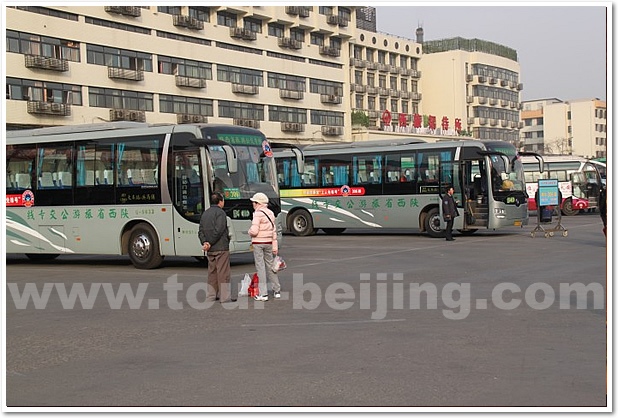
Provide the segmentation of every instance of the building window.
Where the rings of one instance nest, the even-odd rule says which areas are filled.
[[[329,39],[329,43],[331,48],[339,49],[340,51],[342,43],[342,42],[341,38],[335,37],[330,37]]]
[[[218,12],[217,13],[217,24],[222,26],[233,27],[237,27],[237,16],[234,14],[228,12],[222,11]]]
[[[389,64],[394,67],[396,67],[396,55],[392,53],[389,53]]]
[[[367,85],[370,87],[375,87],[375,74],[373,73],[368,72],[367,75]]]
[[[390,76],[390,88],[396,90],[397,88],[397,78],[396,76],[392,76],[391,78]]]
[[[284,90],[299,91],[306,91],[306,81],[304,77],[295,76],[275,73],[268,72],[268,87],[272,88],[276,88]]]
[[[111,67],[152,72],[152,58],[151,54],[121,49],[87,44],[87,62],[90,64],[101,65]]]
[[[296,28],[291,28],[290,31],[290,38],[297,41],[302,42],[306,41],[305,40],[305,33],[304,29]]]
[[[153,111],[153,94],[140,92],[89,87],[89,105],[92,107],[98,107],[123,109],[149,111]]]
[[[386,76],[381,74],[379,76],[379,85],[378,83],[379,88],[386,88]]]
[[[344,113],[340,112],[325,111],[315,110],[311,110],[311,123],[315,125],[341,126],[344,126]]]
[[[379,100],[379,110],[382,111],[387,110],[387,99],[382,97],[380,97]]]
[[[401,80],[401,91],[406,92],[408,91],[408,80],[403,78]]]
[[[219,101],[218,109],[219,117],[241,119],[260,120],[264,120],[264,106],[260,105],[245,103],[227,101],[223,101]]]
[[[81,86],[69,84],[20,79],[6,77],[6,100],[20,100],[59,103],[82,106],[82,99]]]
[[[189,16],[194,18],[203,22],[210,22],[210,8],[208,7],[199,7],[191,6],[188,8]]]
[[[374,50],[368,48],[367,50],[366,48],[366,57],[367,61],[372,62],[374,62]]]
[[[258,33],[262,33],[262,21],[259,20],[254,18],[247,17],[245,18],[244,19],[244,28],[252,32]]]
[[[204,99],[192,97],[186,97],[166,95],[161,94],[159,97],[160,113],[171,113],[196,115],[213,116],[213,99]]]
[[[351,19],[351,10],[347,8],[339,6],[338,9],[338,15],[340,18],[349,22]]]
[[[360,46],[356,45],[354,47],[354,58],[357,59],[362,59],[362,49],[364,49]]]
[[[307,124],[307,110],[303,109],[288,107],[277,106],[269,105],[269,121],[282,122],[287,122]]]
[[[74,62],[80,62],[80,43],[78,42],[49,37],[43,37],[36,35],[7,30],[6,33],[6,40],[7,52],[19,53],[29,55],[34,55],[68,60]]]
[[[262,71],[224,65],[218,64],[217,67],[217,80],[220,81],[253,86],[263,86],[263,76]]]
[[[402,55],[401,57],[400,55],[400,67],[406,69],[407,69],[408,61],[408,57]]]
[[[313,93],[343,96],[343,83],[322,80],[316,79],[310,79],[310,92]]]
[[[391,109],[389,109],[393,112],[398,112],[398,100],[396,99],[391,99]]]
[[[386,64],[386,52],[384,51],[378,51],[378,63],[385,64]]]
[[[284,36],[284,27],[282,24],[276,23],[269,23],[268,26],[268,35],[270,36],[274,36],[279,38],[283,38]]]
[[[363,109],[364,101],[364,95],[358,94],[355,96],[356,109]]]
[[[208,63],[163,56],[158,56],[158,72],[161,74],[177,75],[203,79],[212,79],[212,64]]]
[[[402,100],[401,103],[401,112],[405,114],[408,114],[409,106],[409,104],[407,100]]]
[[[323,46],[324,46],[324,35],[320,33],[315,32],[311,32],[310,35],[310,43],[314,45]]]
[[[375,97],[373,96],[368,96],[368,110],[375,110]]]
[[[175,15],[180,15],[181,13],[181,7],[179,6],[158,6],[156,10],[160,13]]]
[[[333,7],[331,6],[319,6],[319,14],[326,15],[333,15]]]
[[[361,71],[355,71],[355,84],[363,85],[363,72]]]

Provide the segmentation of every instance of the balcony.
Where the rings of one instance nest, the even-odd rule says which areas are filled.
[[[30,114],[48,115],[55,116],[71,116],[71,108],[69,104],[61,103],[51,103],[39,101],[27,101],[27,112]]]
[[[494,98],[490,98],[489,100],[489,104],[492,106],[494,106],[498,104],[498,99]]]
[[[326,136],[336,136],[343,135],[344,129],[342,126],[322,126],[321,129],[322,134]]]
[[[421,71],[414,69],[410,69],[410,76],[414,77],[415,78],[420,78],[421,76]]]
[[[25,55],[25,66],[28,68],[35,68],[63,72],[68,71],[69,67],[68,60],[49,57],[45,57],[38,55]]]
[[[173,25],[179,27],[184,27],[189,29],[200,30],[204,28],[204,22],[191,16],[177,14],[179,15],[173,15]]]
[[[378,63],[371,61],[367,61],[366,68],[369,70],[376,70],[378,67]]]
[[[367,86],[367,93],[371,95],[374,95],[378,94],[378,88],[371,86]]]
[[[466,82],[472,82],[473,80],[473,75],[469,74],[467,74],[466,77]]]
[[[144,71],[140,70],[125,69],[116,67],[108,67],[108,77],[112,79],[120,79],[136,81],[144,81]]]
[[[410,92],[406,91],[400,91],[400,95],[402,99],[410,99],[411,96]]]
[[[331,94],[321,94],[320,97],[321,103],[337,104],[341,104],[342,102],[342,97],[337,95]]]
[[[281,131],[284,132],[304,132],[305,130],[305,124],[301,123],[287,122],[281,122]]]
[[[399,74],[399,68],[393,65],[390,65],[389,72],[392,74]]]
[[[299,16],[301,13],[301,9],[303,9],[303,7],[301,6],[285,6],[285,13],[290,14],[288,15]],[[309,16],[307,12],[307,16],[303,16],[305,17]]]
[[[175,82],[176,86],[181,87],[186,87],[197,88],[201,89],[206,87],[206,79],[201,78],[197,78],[185,76],[175,75]]]
[[[422,98],[422,93],[413,92],[411,95],[411,99],[416,101],[420,101]]]
[[[334,15],[327,15],[326,17],[328,25],[329,24],[333,25],[337,25],[339,21],[339,17],[340,16],[332,14]]]
[[[284,37],[282,38],[278,38],[278,43],[279,47],[291,49],[301,49],[302,47],[302,42],[299,41],[288,37]]]
[[[127,109],[110,109],[110,115],[109,117],[110,121],[130,121],[145,122],[146,120],[144,111],[131,110]]]
[[[233,38],[246,40],[253,41],[257,39],[257,37],[256,32],[251,31],[247,29],[239,27],[230,27],[230,36]]]
[[[104,6],[104,10],[109,13],[125,15],[126,16],[137,17],[141,16],[141,8],[137,6]]]
[[[364,61],[360,59],[355,58],[351,58],[350,60],[350,64],[355,67],[359,68],[363,68],[366,66],[366,62],[368,61]]]
[[[353,91],[357,93],[366,93],[367,91],[367,86],[362,84],[352,84],[353,88]]]
[[[303,91],[291,90],[279,89],[279,94],[280,98],[285,99],[301,100],[304,99],[304,93]]]
[[[339,57],[342,51],[338,48],[326,46],[320,46],[320,51],[318,52],[322,55],[335,57]]]
[[[389,94],[389,90],[385,88],[380,88],[382,87],[378,88],[378,94],[381,96],[388,96]]]
[[[392,97],[400,98],[400,93],[399,91],[394,89],[390,89],[389,91],[389,95]]]
[[[390,70],[390,65],[389,65],[382,63],[377,63],[377,67],[378,71],[387,72],[391,71]]]
[[[233,124],[238,126],[251,127],[249,128],[259,129],[260,125],[260,121],[259,120],[249,119],[240,118],[236,119],[237,118],[233,119]]]
[[[381,117],[381,113],[379,111],[373,110],[369,110],[367,113],[369,118],[372,119],[377,119]]]
[[[259,86],[249,85],[240,84],[236,83],[232,83],[232,92],[235,93],[243,94],[254,95],[259,93]]]
[[[190,114],[177,114],[177,123],[179,124],[194,123],[206,123],[209,121],[208,120],[207,116],[202,115]]]

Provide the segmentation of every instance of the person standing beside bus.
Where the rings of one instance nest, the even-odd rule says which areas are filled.
[[[452,229],[455,217],[459,216],[459,213],[457,209],[453,195],[454,194],[454,190],[453,186],[447,186],[446,193],[443,199],[443,216],[446,223],[446,241],[452,241],[456,240],[452,236]]]
[[[275,299],[280,299],[280,285],[277,274],[273,271],[274,259],[278,252],[277,231],[275,224],[276,219],[274,214],[267,206],[269,200],[265,193],[256,193],[251,199],[254,209],[252,224],[248,232],[252,239],[254,259],[259,281],[259,294],[253,298],[257,301],[268,301],[268,292],[267,281],[271,283]]]
[[[203,212],[200,222],[198,236],[202,244],[203,250],[207,252],[208,264],[208,291],[207,300],[214,302],[218,295],[221,303],[232,302],[236,300],[231,297],[230,281],[231,277],[229,243],[230,242],[225,211],[223,210],[224,202],[223,196],[219,193],[213,193],[210,197],[210,208]]]

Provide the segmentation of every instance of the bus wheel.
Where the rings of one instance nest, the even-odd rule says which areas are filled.
[[[437,238],[441,238],[445,236],[445,231],[440,229],[440,216],[438,208],[432,208],[427,214],[425,218],[425,229],[428,234],[432,237]]]
[[[315,232],[311,215],[305,210],[297,210],[290,218],[288,228],[295,236],[306,236],[311,235]]]
[[[572,199],[569,198],[564,201],[562,207],[562,214],[566,216],[573,216],[578,214],[579,210],[578,209],[574,209]]]
[[[51,254],[35,253],[31,253],[29,254],[25,254],[30,260],[35,261],[47,261],[52,260],[58,257],[60,255],[56,254]]]
[[[159,267],[163,261],[163,257],[160,253],[158,238],[154,230],[148,224],[140,224],[135,227],[131,233],[128,250],[130,259],[136,268],[141,269],[151,269]]]
[[[346,228],[322,228],[322,229],[326,234],[331,235],[338,235],[344,232]]]

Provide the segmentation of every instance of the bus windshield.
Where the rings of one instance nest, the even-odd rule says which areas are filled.
[[[261,147],[253,146],[242,146],[236,145],[235,148],[238,161],[238,171],[234,173],[229,173],[225,153],[223,147],[213,146],[209,148],[212,164],[212,171],[214,178],[213,189],[223,194],[226,199],[247,199],[257,192],[263,192],[270,198],[277,198],[279,193],[276,179],[274,158],[266,156]]]
[[[523,166],[521,162],[518,158],[514,158],[508,173],[507,172],[504,159],[500,156],[496,155],[491,155],[491,169],[492,189],[495,197],[501,197],[513,191],[525,191],[525,182]]]

